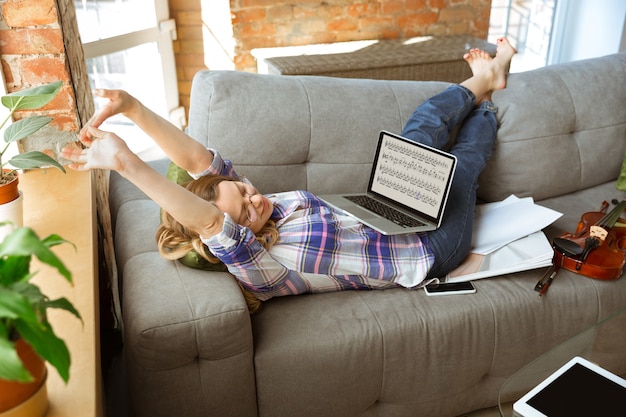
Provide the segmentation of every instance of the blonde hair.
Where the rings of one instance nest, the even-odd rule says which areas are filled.
[[[202,258],[212,264],[219,264],[220,260],[215,257],[203,243],[198,235],[177,221],[166,211],[162,211],[161,218],[161,223],[156,233],[156,238],[159,252],[165,259],[176,260],[183,258],[193,250]],[[232,177],[208,175],[181,185],[189,191],[208,201],[215,201],[218,197],[218,184],[224,181],[239,181]],[[270,220],[255,236],[267,251],[278,239],[278,233],[274,221]],[[244,288],[240,282],[236,280],[241,289],[251,314],[257,312],[261,306],[261,301],[251,292]]]

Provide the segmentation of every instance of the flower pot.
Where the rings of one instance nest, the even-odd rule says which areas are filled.
[[[18,198],[4,204],[0,204],[0,222],[10,221],[13,225],[7,224],[9,225],[0,226],[0,241],[3,241],[7,234],[9,234],[14,228],[23,226],[23,195],[20,191],[18,194]]]
[[[14,417],[24,415],[24,416],[35,417],[43,416],[47,408],[47,392],[45,384],[47,373],[45,362],[37,355],[30,345],[25,342],[21,338],[16,341],[16,348],[18,355],[26,368],[34,378],[33,382],[23,383],[12,381],[8,381],[0,379],[0,417]],[[26,412],[26,414],[15,414],[19,412]]]
[[[44,378],[44,381],[36,392],[24,402],[11,409],[4,412],[0,412],[0,417],[43,417],[46,415],[48,407],[48,400],[47,387]]]
[[[10,202],[18,198],[19,196],[18,186],[19,180],[17,173],[13,172],[11,177],[6,178],[7,183],[0,183],[0,205]],[[2,170],[6,177],[11,171],[9,170]]]

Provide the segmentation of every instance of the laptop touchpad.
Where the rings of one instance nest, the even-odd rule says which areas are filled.
[[[381,217],[367,210],[357,207],[353,206],[349,208],[344,211],[346,211],[355,216],[361,219],[376,218]]]

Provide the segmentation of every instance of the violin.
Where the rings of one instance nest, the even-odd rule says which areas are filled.
[[[587,212],[582,216],[575,233],[565,233],[552,241],[555,250],[554,263],[573,272],[595,279],[606,280],[618,279],[622,274],[623,268],[626,261],[626,221],[620,217],[622,213],[626,208],[626,199],[617,204],[614,209],[607,213],[608,203],[604,201],[600,212]]]
[[[554,250],[553,265],[536,285],[535,290],[539,292],[541,297],[545,293],[560,268],[594,279],[605,280],[613,280],[621,277],[626,260],[626,220],[622,219],[621,215],[626,208],[626,200],[617,203],[613,210],[607,213],[609,203],[604,201],[599,211],[584,213],[579,222],[576,231],[572,233],[566,232],[553,240],[552,245]]]

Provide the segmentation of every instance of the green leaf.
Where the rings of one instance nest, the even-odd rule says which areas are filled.
[[[5,131],[4,136],[5,143],[10,143],[25,138],[41,129],[52,121],[52,117],[40,116],[32,116],[27,118],[19,120],[10,125]]]
[[[35,285],[28,281],[35,274],[30,271],[30,262],[34,254],[41,262],[56,268],[61,275],[71,282],[73,277],[61,261],[49,248],[67,242],[55,233],[41,240],[34,231],[27,227],[21,227],[8,234],[0,244],[0,378],[13,380],[30,381],[30,376],[15,352],[15,347],[10,335],[17,334],[33,348],[38,355],[56,369],[65,382],[69,381],[70,354],[65,342],[56,335],[46,317],[47,308],[53,308],[65,310],[82,320],[80,314],[66,298],[51,300]]]
[[[22,281],[28,281],[32,275],[30,272],[30,264],[31,256],[11,256],[13,257],[0,258],[0,285],[8,286],[14,283]]]
[[[41,301],[46,299],[45,295],[43,295],[40,289],[35,285],[30,283],[25,280],[21,280],[23,281],[16,282],[10,285],[9,288],[25,297],[31,305],[35,305],[41,303]]]
[[[11,110],[16,110],[37,109],[49,103],[56,95],[62,87],[62,80],[45,85],[31,88],[12,93],[2,97],[1,102],[7,108]]]
[[[67,243],[71,245],[76,249],[75,245],[71,242],[67,241],[57,234],[52,234],[41,240],[44,245],[49,248],[62,244]]]
[[[55,367],[63,380],[67,383],[69,379],[69,370],[71,361],[69,351],[64,341],[56,336],[49,323],[44,322],[42,326],[35,326],[20,320],[15,320],[15,326],[22,338],[32,346],[39,356]]]
[[[4,241],[0,245],[0,259],[9,256],[31,256],[33,253],[40,261],[57,269],[60,274],[67,279],[67,281],[72,282],[71,273],[60,260],[48,247],[45,241],[41,241],[34,231],[26,226],[15,230],[5,237]]]
[[[25,153],[16,155],[7,162],[12,166],[21,169],[31,169],[52,166],[60,170],[65,173],[65,168],[54,159],[42,152],[36,151],[31,151]]]
[[[65,298],[60,298],[58,299],[44,302],[43,305],[46,308],[55,308],[64,310],[69,312],[82,321],[82,318],[80,314],[71,303],[70,301]]]
[[[14,343],[4,337],[0,337],[0,378],[8,381],[31,382],[33,378],[23,365],[17,353]],[[1,323],[0,322],[0,327],[3,327]]]
[[[38,319],[33,307],[26,297],[17,292],[7,288],[0,287],[0,318],[16,319],[20,318],[29,323],[38,323]]]

